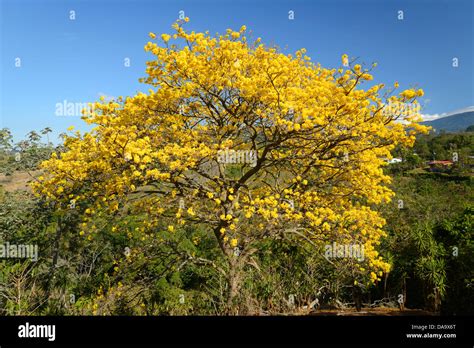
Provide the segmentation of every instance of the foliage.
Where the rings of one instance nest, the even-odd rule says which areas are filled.
[[[390,304],[403,294],[403,305],[451,313],[472,313],[473,283],[472,175],[469,159],[473,152],[472,133],[422,135],[426,128],[418,125],[419,113],[409,115],[393,106],[413,102],[424,93],[420,90],[407,90],[396,95],[380,83],[364,90],[362,84],[372,79],[371,70],[351,61],[347,67],[329,70],[311,62],[303,49],[290,56],[246,37],[246,27],[215,37],[183,30],[185,20],[174,24],[175,35],[162,34],[161,45],[150,41],[144,48],[155,57],[147,63],[147,76],[142,80],[152,88],[147,93],[96,104],[82,119],[96,127],[87,133],[75,132],[64,137],[64,144],[54,147],[48,139],[51,128],[29,133],[27,139],[14,145],[9,129],[0,131],[0,172],[12,174],[27,170],[36,172],[31,191],[6,192],[0,185],[0,243],[36,244],[40,252],[40,260],[0,259],[0,315],[194,315],[304,313],[317,309],[372,305],[373,300]],[[364,246],[363,259],[327,257],[324,249],[332,243]],[[459,163],[446,173],[426,173],[426,161],[452,158],[453,151],[459,154]],[[402,157],[402,163],[387,165],[385,158]],[[231,161],[221,154],[246,154]],[[20,160],[15,159],[17,146],[21,148]]]
[[[45,144],[40,142],[41,137],[36,131],[31,131],[28,135],[27,139],[13,144],[13,138],[10,131],[5,128],[0,130],[0,174],[3,173],[10,176],[15,171],[24,171],[37,169],[38,164],[50,157],[53,150],[52,145],[49,141]],[[48,127],[41,131],[42,134],[46,135],[52,130]]]
[[[238,32],[230,30],[224,35],[213,37],[206,33],[188,33],[183,28],[184,20],[173,25],[175,35],[161,35],[162,47],[150,41],[144,48],[155,56],[147,65],[147,77],[141,80],[151,86],[148,92],[108,102],[97,102],[82,118],[95,126],[94,130],[83,134],[77,132],[65,138],[66,151],[56,154],[42,164],[45,173],[33,187],[36,193],[64,212],[72,203],[83,219],[81,231],[85,238],[96,238],[100,230],[95,221],[107,215],[116,216],[132,210],[147,217],[136,226],[138,233],[163,238],[190,231],[199,228],[214,238],[226,263],[223,269],[227,278],[227,305],[229,313],[240,308],[234,301],[245,277],[244,272],[261,241],[293,233],[315,244],[314,253],[320,247],[333,242],[364,245],[366,261],[347,264],[354,278],[363,283],[374,282],[391,267],[374,250],[384,235],[384,221],[372,207],[390,199],[392,192],[387,188],[390,178],[382,172],[383,160],[397,144],[412,146],[417,132],[427,128],[416,123],[421,119],[419,113],[407,114],[396,109],[389,113],[383,112],[384,104],[414,103],[423,90],[405,90],[394,96],[392,89],[383,94],[384,84],[379,84],[364,90],[360,85],[373,79],[368,68],[352,64],[346,69],[329,70],[310,62],[303,48],[294,55],[286,55],[257,41],[248,43],[245,25]],[[254,161],[231,161],[231,167],[221,162],[222,152],[255,154]],[[128,233],[118,223],[110,221],[121,234]]]

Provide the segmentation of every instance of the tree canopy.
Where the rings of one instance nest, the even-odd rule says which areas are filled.
[[[408,89],[395,94],[397,87],[385,88],[385,84],[373,84],[371,72],[375,65],[368,68],[353,61],[338,69],[328,69],[311,62],[304,48],[292,55],[247,38],[245,25],[238,31],[229,30],[223,35],[189,32],[184,29],[186,19],[173,24],[174,34],[161,34],[161,42],[153,32],[144,49],[153,55],[146,68],[146,77],[140,80],[150,86],[148,91],[110,101],[100,100],[84,112],[83,121],[95,126],[89,133],[74,132],[65,138],[65,151],[54,155],[41,165],[45,172],[33,186],[36,194],[50,201],[58,210],[72,211],[80,215],[80,234],[91,239],[99,229],[94,225],[101,216],[119,216],[125,211],[140,211],[146,215],[136,229],[145,238],[162,237],[193,226],[203,229],[215,238],[226,263],[223,270],[228,280],[228,303],[230,308],[242,281],[241,272],[257,250],[257,243],[267,238],[276,239],[287,233],[312,244],[315,252],[332,243],[364,245],[364,260],[351,260],[347,263],[355,283],[374,283],[390,270],[390,265],[382,259],[376,249],[385,233],[383,229],[385,221],[373,207],[391,199],[390,177],[383,172],[384,160],[396,146],[413,146],[416,132],[426,132],[426,127],[419,125],[420,114],[393,105],[416,104],[416,98],[423,95],[423,90]],[[121,233],[121,226],[112,220],[109,228],[116,233]],[[371,86],[364,89],[363,84],[368,82]]]

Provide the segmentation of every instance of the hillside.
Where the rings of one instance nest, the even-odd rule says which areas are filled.
[[[422,122],[422,124],[433,127],[436,132],[444,131],[449,132],[456,132],[463,131],[469,126],[474,124],[474,111],[470,111],[466,112],[460,113],[444,117],[431,121]]]

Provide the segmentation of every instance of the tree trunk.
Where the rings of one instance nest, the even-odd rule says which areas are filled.
[[[441,302],[441,295],[440,297],[439,289],[436,287],[434,287],[433,296],[433,300],[434,304],[433,307],[435,312],[438,312],[440,308]]]
[[[226,306],[226,315],[239,315],[239,307],[236,301],[240,290],[242,277],[240,263],[241,265],[241,260],[237,260],[237,256],[230,255],[229,264],[229,273],[227,279],[228,287],[227,291]]]
[[[355,302],[356,310],[359,311],[361,310],[362,306],[362,292],[359,286],[353,286],[352,290],[353,300]]]
[[[58,218],[56,230],[56,233],[54,241],[52,253],[53,253],[52,258],[52,263],[50,267],[45,287],[46,291],[45,292],[45,300],[48,301],[51,293],[51,284],[53,280],[54,276],[59,255],[59,247],[61,236],[63,231],[62,230],[63,227],[61,218]]]
[[[225,315],[238,315],[239,309],[236,305],[235,301],[239,293],[242,279],[242,268],[244,256],[240,254],[236,255],[234,251],[224,243],[223,239],[220,233],[220,228],[224,226],[221,224],[214,229],[214,234],[216,238],[224,256],[227,260],[229,269],[226,279],[227,283],[227,288],[225,302]]]

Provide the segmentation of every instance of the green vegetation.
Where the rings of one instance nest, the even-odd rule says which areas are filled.
[[[276,313],[305,313],[315,308],[380,305],[422,309],[458,314],[474,312],[474,232],[473,177],[474,133],[465,133],[419,136],[413,151],[395,150],[394,156],[403,158],[402,163],[388,165],[386,169],[393,177],[392,185],[396,195],[392,202],[383,205],[382,212],[388,223],[386,227],[388,234],[379,251],[392,265],[392,271],[375,286],[370,287],[360,284],[350,287],[346,285],[351,278],[343,264],[349,260],[326,260],[323,251],[315,253],[310,243],[295,242],[297,237],[290,235],[280,239],[263,241],[253,256],[237,299],[241,314]],[[80,224],[74,211],[60,215],[26,190],[13,190],[4,184],[0,189],[0,244],[36,244],[40,252],[38,261],[16,258],[0,258],[0,315],[73,315],[84,314],[141,315],[216,315],[224,313],[226,291],[225,262],[220,257],[216,241],[199,228],[163,235],[144,235],[136,232],[140,222],[147,217],[130,210],[124,216],[113,216],[114,223],[127,228],[129,235],[116,234],[109,222],[111,216],[97,217],[95,238],[85,238],[73,227]],[[28,171],[37,176],[38,163],[61,150],[33,131],[26,140],[14,145],[10,132],[5,129],[0,132],[0,172],[5,177]],[[434,160],[452,160],[458,158],[441,171],[431,171],[427,162]],[[50,130],[40,132],[45,138]]]

